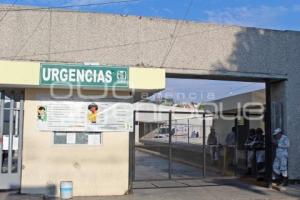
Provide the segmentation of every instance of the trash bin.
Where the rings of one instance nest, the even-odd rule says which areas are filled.
[[[73,196],[73,185],[72,181],[61,181],[60,186],[60,198],[63,199],[71,199]]]

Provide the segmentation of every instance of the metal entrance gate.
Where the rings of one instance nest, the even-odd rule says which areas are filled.
[[[234,137],[237,138],[233,144],[227,145],[221,142],[212,143],[209,137],[213,126],[218,135],[222,130],[225,134],[225,128],[214,127],[212,121],[215,116],[220,114],[205,112],[148,111],[139,110],[134,112],[134,133],[131,137],[131,145],[133,150],[131,157],[133,163],[131,173],[132,180],[140,182],[147,181],[187,180],[188,179],[201,179],[205,177],[213,177],[236,176],[244,174],[247,170],[247,157],[244,145],[248,132],[250,126],[248,121],[241,118],[239,113],[224,113],[222,115],[231,116],[231,120],[226,121],[226,131],[235,127]],[[249,115],[259,116],[263,114],[247,113]]]
[[[0,90],[0,189],[20,189],[21,166],[22,144],[23,120],[24,95],[23,91],[19,90]]]

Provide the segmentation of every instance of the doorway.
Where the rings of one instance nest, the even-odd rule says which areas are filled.
[[[20,189],[21,173],[21,166],[22,144],[23,124],[24,102],[24,91],[15,89],[4,89],[0,91],[0,189],[3,190]]]
[[[233,100],[230,96],[228,102],[225,106],[222,113],[214,112],[207,108],[203,109],[200,103],[195,111],[191,112],[186,112],[179,109],[170,110],[171,103],[170,99],[162,99],[163,103],[154,106],[152,110],[148,108],[146,103],[151,104],[153,101],[146,100],[144,105],[142,100],[140,109],[136,109],[134,116],[135,132],[131,137],[131,145],[132,149],[130,157],[132,158],[130,172],[131,181],[134,181],[133,187],[138,182],[144,182],[151,183],[155,182],[154,187],[158,187],[158,185],[165,185],[165,183],[157,184],[159,180],[162,182],[171,181],[170,185],[177,185],[178,181],[193,179],[201,179],[227,177],[243,177],[247,172],[247,167],[251,164],[248,159],[248,151],[245,143],[251,129],[260,129],[265,137],[260,147],[256,149],[254,155],[263,155],[265,163],[261,166],[257,166],[256,163],[252,165],[252,178],[262,177],[263,181],[261,185],[270,184],[270,170],[272,166],[271,155],[272,149],[270,140],[271,136],[270,119],[271,119],[270,98],[270,84],[261,80],[257,81],[245,82],[246,86],[241,85],[237,80],[238,88],[248,88],[249,83],[260,83],[265,86],[263,90],[259,90],[255,91],[256,99],[264,98],[260,102],[260,112],[257,112],[257,105],[250,104],[247,110],[239,110],[233,106],[241,96],[237,95]],[[208,144],[208,137],[211,132],[211,128],[215,129],[219,142],[215,145]],[[233,128],[235,128],[235,143],[226,147],[226,137]],[[220,115],[225,116],[231,119],[214,119]],[[220,99],[216,99],[213,103],[218,103]],[[246,95],[251,100],[253,95]],[[258,160],[255,156],[250,160]],[[197,121],[192,123],[193,117]]]
[[[189,112],[177,111],[160,111],[136,110],[134,113],[134,135],[133,166],[132,173],[134,184],[132,189],[139,189],[146,186],[151,188],[188,186],[187,180],[202,180],[206,178],[235,177],[243,175],[246,164],[239,154],[243,151],[242,147],[245,140],[245,134],[248,131],[250,122],[246,119],[242,119],[241,113],[235,112],[221,113],[227,117],[227,122],[237,131],[234,131],[236,142],[230,145],[211,144],[209,137],[214,126],[219,133],[218,126],[214,124],[214,120],[222,114],[212,112],[202,111]],[[263,113],[248,113],[246,115],[258,117],[263,115]],[[228,118],[231,117],[231,122]]]

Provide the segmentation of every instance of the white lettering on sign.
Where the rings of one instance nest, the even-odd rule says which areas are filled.
[[[91,70],[87,70],[85,76],[86,81],[88,82],[92,82],[92,71]]]
[[[51,77],[52,75],[52,81],[60,82],[59,81],[59,75],[58,77],[59,73],[59,69],[55,68],[54,67],[51,71],[52,73]]]
[[[112,71],[108,70],[104,72],[103,70],[98,70],[100,71],[94,70],[89,70],[91,69],[86,70],[82,69],[70,69],[64,68],[60,69],[56,68],[43,68],[42,73],[42,78],[44,81],[63,82],[68,82],[66,81],[73,82],[83,82],[85,81],[90,83],[94,82],[95,83],[111,83],[113,79],[112,75]]]
[[[50,69],[46,70],[48,69],[43,68],[42,74],[43,78],[45,81],[49,81],[51,77],[51,73],[50,72],[49,73]]]
[[[77,75],[76,73],[77,81],[78,82],[84,82],[84,70],[77,70]]]
[[[68,73],[67,69],[62,69],[60,73],[60,79],[62,82],[66,82],[68,79],[67,73]]]
[[[112,75],[111,71],[106,71],[106,81],[107,83],[111,83],[112,81]]]
[[[75,77],[76,79],[76,70],[74,69],[70,69],[69,72],[69,81],[71,82],[75,82],[76,81]]]
[[[104,82],[104,75],[102,71],[100,73],[99,71],[97,82]]]
[[[48,85],[56,84],[68,86],[73,85],[92,87],[115,88],[129,88],[129,68],[125,66],[87,66],[80,64],[45,64],[41,63],[40,74],[40,85]]]

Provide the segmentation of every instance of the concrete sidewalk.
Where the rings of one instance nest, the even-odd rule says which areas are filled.
[[[293,196],[298,197],[299,200],[300,198],[300,185],[291,185],[287,187],[286,186],[286,191],[283,191],[283,193],[289,196]]]
[[[160,188],[152,189],[154,188],[144,189],[136,189],[133,194],[129,195],[122,196],[102,197],[77,197],[73,199],[77,200],[194,200],[198,199],[209,200],[275,200],[300,200],[300,185],[289,186],[285,192],[280,192],[270,189],[254,186],[240,181],[236,179],[209,179],[207,180],[188,180],[184,181],[184,184],[188,184],[192,187],[180,187]],[[44,198],[42,196],[38,196],[20,195],[12,193],[0,193],[0,200],[39,200]],[[166,182],[160,182],[161,185],[169,183]]]

